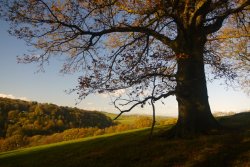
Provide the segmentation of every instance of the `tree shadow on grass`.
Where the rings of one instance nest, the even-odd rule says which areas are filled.
[[[250,130],[250,122],[249,124],[250,118],[250,110],[249,112],[245,112],[234,114],[236,115],[229,116],[219,117],[218,119],[220,123],[224,126],[229,128],[233,130],[233,129],[237,130],[241,129],[239,130]]]
[[[240,142],[239,144],[237,140],[236,143],[229,143],[222,146],[218,151],[218,152],[212,155],[208,156],[203,160],[191,166],[196,167],[223,167],[238,166],[234,163],[240,162],[240,163],[243,167],[245,163],[246,164],[250,165],[250,159],[249,155],[245,155],[250,149],[250,141],[246,142]]]
[[[201,167],[199,166],[206,167],[220,167],[227,166],[225,167],[236,166],[250,166],[250,154],[249,156],[250,150],[250,122],[249,124],[250,116],[250,112],[243,112],[245,113],[240,113],[230,116],[219,118],[219,122],[224,126],[227,128],[227,132],[226,132],[228,137],[224,138],[222,138],[220,143],[222,143],[221,147],[217,150],[217,152],[213,154],[206,157],[201,161],[200,161],[193,165],[191,166],[197,167]]]

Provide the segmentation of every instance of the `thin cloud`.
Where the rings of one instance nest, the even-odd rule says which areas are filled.
[[[26,101],[31,101],[26,97],[15,97],[14,95],[10,94],[6,94],[0,93],[0,97],[14,99],[18,99]]]
[[[111,96],[116,97],[123,96],[121,95],[125,94],[126,90],[124,89],[119,89],[121,90],[117,90],[111,93],[107,93],[99,94],[101,97],[106,98],[110,97]]]

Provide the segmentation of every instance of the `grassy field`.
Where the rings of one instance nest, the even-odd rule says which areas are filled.
[[[0,154],[0,167],[86,167],[131,167],[162,167],[173,166],[216,167],[222,167],[233,166],[246,167],[250,166],[250,113],[243,113],[232,116],[219,118],[220,122],[224,125],[228,127],[229,130],[223,133],[209,136],[201,136],[193,139],[185,140],[180,139],[176,140],[168,140],[160,135],[162,132],[171,126],[157,127],[153,138],[149,139],[149,129],[134,130],[116,134],[112,134],[72,141],[59,143],[7,152]]]
[[[119,124],[131,124],[135,123],[138,118],[143,117],[147,117],[152,119],[152,115],[122,115],[116,120],[114,121],[118,123]],[[175,122],[176,120],[176,118],[172,117],[160,116],[156,116],[156,122],[159,123],[162,121],[171,123],[171,124]],[[105,112],[103,112],[104,114],[112,119],[113,119],[118,115],[116,114]]]

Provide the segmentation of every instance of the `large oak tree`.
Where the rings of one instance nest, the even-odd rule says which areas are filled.
[[[249,0],[59,0],[55,1],[39,0],[1,0],[1,16],[11,23],[10,33],[15,36],[24,40],[36,49],[33,53],[19,57],[19,61],[27,63],[32,62],[39,62],[41,66],[55,55],[67,56],[61,72],[69,72],[82,71],[82,76],[79,77],[79,84],[74,90],[79,93],[79,97],[83,98],[90,94],[97,93],[111,93],[120,94],[114,101],[114,105],[122,113],[130,111],[138,105],[143,107],[148,101],[154,107],[154,102],[172,95],[176,96],[179,112],[178,121],[172,132],[176,136],[184,136],[208,132],[214,129],[218,129],[219,125],[212,115],[209,104],[207,91],[205,69],[208,75],[209,79],[225,77],[227,81],[233,80],[238,77],[242,77],[239,81],[249,86],[249,41]]]

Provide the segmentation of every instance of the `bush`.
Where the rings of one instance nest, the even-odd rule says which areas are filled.
[[[136,122],[135,126],[136,124],[136,128],[150,127],[152,124],[152,119],[148,117],[141,117],[137,118],[135,122]]]
[[[23,137],[24,136],[18,135],[14,135],[10,137],[5,139],[4,141],[0,141],[2,142],[1,145],[1,150],[3,151],[7,151],[23,147],[25,144],[26,146],[26,143]]]

